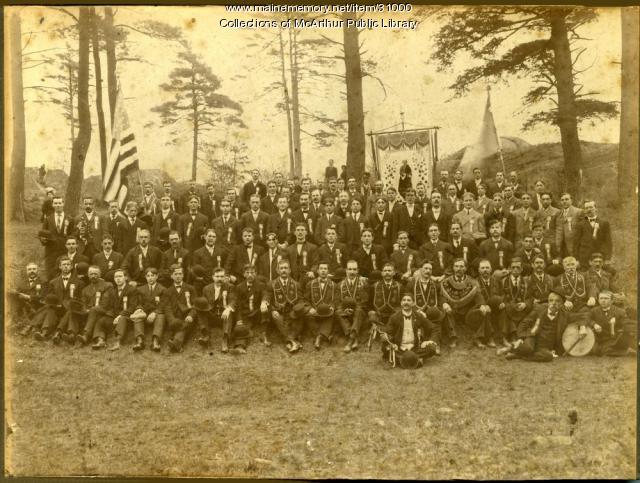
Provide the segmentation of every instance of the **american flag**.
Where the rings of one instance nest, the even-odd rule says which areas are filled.
[[[120,87],[117,93],[114,116],[112,127],[112,138],[108,162],[102,175],[103,183],[103,201],[118,200],[121,210],[127,200],[128,188],[128,175],[139,169],[137,149],[135,143],[135,137],[131,129],[123,103],[123,96]]]

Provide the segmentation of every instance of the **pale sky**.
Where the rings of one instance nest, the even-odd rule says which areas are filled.
[[[407,128],[439,125],[439,149],[441,157],[474,142],[478,135],[486,98],[486,84],[478,84],[464,98],[449,100],[453,93],[447,88],[464,65],[464,59],[457,63],[451,72],[440,73],[429,59],[433,46],[432,36],[438,27],[432,18],[421,22],[416,30],[399,31],[378,29],[363,32],[365,57],[378,61],[377,74],[387,86],[387,98],[375,80],[364,78],[365,132],[381,130],[400,123],[400,111],[404,113]],[[222,82],[220,92],[241,103],[244,109],[242,118],[249,128],[241,136],[248,146],[252,166],[288,169],[286,117],[274,107],[282,99],[281,90],[259,98],[266,86],[280,79],[280,72],[272,66],[273,59],[258,49],[252,29],[225,29],[219,26],[221,18],[256,18],[255,14],[225,13],[224,7],[117,7],[116,23],[133,25],[146,19],[158,20],[183,29],[184,35]],[[158,85],[168,81],[179,47],[173,44],[131,33],[131,53],[145,57],[148,63],[120,63],[118,71],[131,124],[137,139],[141,168],[162,168],[180,181],[190,178],[191,138],[176,146],[167,146],[168,131],[160,126],[159,116],[150,109],[168,98]],[[620,11],[616,8],[601,9],[599,20],[581,29],[582,36],[591,40],[581,42],[588,49],[580,59],[579,66],[592,66],[584,75],[585,90],[599,91],[598,99],[620,101]],[[70,152],[69,129],[58,106],[34,103],[36,91],[26,89],[27,166],[47,165],[68,170]],[[528,112],[522,112],[521,98],[531,85],[529,79],[510,79],[508,84],[492,84],[492,106],[497,129],[501,136],[517,136],[533,144],[560,141],[558,128],[543,125],[529,132],[520,131]],[[33,32],[27,52],[64,46],[64,41],[51,40],[48,30],[57,25],[70,23],[70,18],[49,8],[35,7],[6,7],[4,16],[17,9],[21,10],[23,41]],[[336,138],[332,147],[317,149],[309,138],[302,137],[303,172],[319,178],[328,158],[334,158],[337,165],[344,164],[347,140]],[[301,98],[301,103],[313,109],[322,108],[329,116],[346,117],[346,102],[341,100],[339,93],[345,86],[333,82],[322,88],[314,87],[315,96]],[[617,120],[580,128],[581,140],[599,142],[618,142],[619,126]],[[98,133],[95,124],[84,176],[99,173]],[[37,85],[50,66],[43,65],[24,70],[24,86]],[[411,14],[366,14],[373,19],[391,18],[398,20],[415,18],[418,7]],[[206,135],[211,142],[228,136],[224,126]],[[342,29],[322,29],[321,34],[341,41]],[[200,164],[198,180],[203,181],[211,174]],[[344,74],[344,63],[339,61],[334,73]],[[367,137],[367,163],[372,158]],[[277,34],[277,29],[261,31],[266,35]],[[302,35],[315,36],[317,31],[307,30]],[[92,106],[92,122],[96,121],[96,112]]]

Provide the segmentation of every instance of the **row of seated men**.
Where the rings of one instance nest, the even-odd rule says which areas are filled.
[[[114,342],[110,349],[119,349],[129,329],[133,328],[136,351],[145,348],[145,327],[152,327],[151,349],[159,351],[164,336],[171,351],[180,352],[190,335],[204,346],[209,346],[212,327],[222,326],[222,351],[245,352],[250,335],[257,331],[265,344],[270,344],[270,330],[277,329],[292,353],[302,348],[301,337],[306,325],[314,337],[314,346],[318,349],[338,333],[347,337],[346,353],[356,349],[362,334],[372,325],[384,333],[404,337],[390,326],[398,322],[397,312],[408,308],[401,303],[408,296],[416,326],[431,326],[423,357],[439,353],[442,342],[455,348],[459,329],[467,330],[478,347],[502,345],[509,358],[522,357],[549,361],[550,350],[540,354],[535,341],[522,341],[523,324],[530,324],[532,311],[550,310],[550,320],[554,321],[552,298],[561,297],[560,316],[554,324],[558,336],[569,322],[592,326],[598,337],[597,353],[617,355],[635,346],[633,325],[623,307],[624,296],[611,293],[610,275],[602,268],[603,256],[597,252],[591,256],[591,267],[585,274],[577,272],[578,262],[573,256],[562,260],[562,272],[556,277],[547,274],[545,256],[538,255],[533,258],[531,275],[523,276],[523,260],[514,256],[503,268],[494,270],[489,259],[478,260],[476,279],[467,274],[468,263],[462,258],[453,259],[450,274],[434,275],[435,262],[424,258],[412,266],[383,262],[365,277],[358,260],[350,259],[332,271],[330,260],[319,260],[313,269],[293,277],[293,260],[283,257],[276,260],[277,275],[271,279],[257,275],[256,258],[249,256],[240,273],[229,273],[219,264],[208,275],[202,266],[191,266],[192,283],[185,283],[186,268],[178,262],[168,268],[169,283],[158,283],[160,273],[156,266],[145,266],[145,257],[137,257],[137,264],[112,270],[105,280],[98,265],[83,267],[64,256],[59,259],[60,275],[48,282],[39,279],[37,264],[27,266],[27,282],[15,294],[14,300],[29,320],[22,333],[34,332],[36,339],[91,344],[96,349],[106,347],[107,337],[113,334]],[[149,232],[140,232],[138,249],[143,249]],[[387,337],[386,349],[397,344]],[[547,326],[540,333],[549,338]],[[136,269],[142,274],[142,279],[133,275]],[[617,300],[618,306],[606,305]]]

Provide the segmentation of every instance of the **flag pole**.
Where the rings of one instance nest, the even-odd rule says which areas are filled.
[[[502,150],[501,140],[498,134],[494,118],[493,126],[495,133],[496,138],[498,145],[498,152],[503,174],[506,175],[506,170]],[[490,111],[491,109],[491,97],[490,99],[491,86],[487,84],[486,88],[487,92],[487,106]]]

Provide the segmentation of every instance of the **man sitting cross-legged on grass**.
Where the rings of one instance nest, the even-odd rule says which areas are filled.
[[[168,332],[171,336],[167,343],[171,352],[182,352],[184,343],[190,332],[196,318],[196,311],[192,305],[192,301],[195,297],[195,291],[194,287],[183,282],[184,278],[184,269],[179,265],[176,264],[170,267],[170,273],[173,283],[166,290],[163,305],[163,309],[166,319]]]
[[[613,305],[613,293],[607,289],[599,293],[598,298],[598,305],[591,310],[590,317],[590,325],[595,332],[596,344],[591,353],[598,355],[619,356],[625,355],[629,352],[634,353],[636,334],[637,327],[635,321],[629,320],[624,309]]]
[[[69,304],[69,300],[80,295],[84,285],[75,275],[72,275],[72,265],[70,260],[64,256],[59,259],[59,265],[60,275],[49,282],[48,293],[54,295],[57,299],[60,306],[52,305],[46,305],[44,312],[44,316],[32,319],[32,323],[40,324],[41,321],[40,329],[34,333],[35,340],[44,340],[48,338],[55,329],[53,341],[57,344],[61,341],[62,328],[67,326]]]
[[[204,287],[202,296],[207,300],[209,310],[199,310],[199,305],[195,306],[197,312],[200,334],[197,340],[199,344],[204,347],[208,347],[210,342],[210,329],[212,325],[220,325],[223,333],[222,337],[221,352],[228,353],[233,323],[232,310],[230,306],[231,290],[231,286],[224,282],[225,272],[224,268],[214,268],[212,278],[213,282]]]
[[[266,284],[260,279],[256,278],[256,267],[247,263],[244,268],[244,281],[237,285],[232,293],[231,299],[229,303],[235,319],[235,326],[232,335],[233,350],[239,353],[245,353],[250,333],[257,330],[260,334],[261,340],[266,346],[271,346],[267,333],[267,325],[269,317],[266,301]]]
[[[390,350],[402,352],[411,351],[418,357],[418,365],[422,365],[424,360],[435,355],[438,344],[432,339],[435,331],[433,326],[421,312],[415,309],[411,294],[405,293],[402,297],[400,304],[401,309],[395,312],[381,329],[383,340],[385,341],[382,345],[383,359],[388,359]]]
[[[153,325],[152,336],[152,342],[151,349],[154,351],[160,351],[161,346],[160,344],[165,324],[165,319],[164,310],[161,303],[166,291],[165,287],[158,283],[159,274],[157,269],[153,267],[148,267],[145,272],[146,284],[137,287],[139,295],[137,308],[142,310],[146,315],[146,323]]]
[[[363,325],[365,324],[366,311],[369,301],[369,288],[367,279],[359,275],[358,268],[358,262],[354,260],[348,260],[346,267],[346,277],[339,283],[338,288],[340,296],[340,304],[337,311],[338,319],[344,333],[349,339],[347,344],[344,349],[346,351],[348,346],[350,351],[354,345],[358,347],[358,338]]]
[[[305,294],[306,301],[310,303],[311,307],[307,316],[307,320],[313,331],[315,337],[314,346],[316,349],[320,349],[323,340],[331,341],[335,318],[335,310],[339,302],[339,292],[337,286],[332,280],[328,278],[329,268],[329,263],[325,261],[320,261],[317,266],[317,271],[318,277],[307,283]]]
[[[563,331],[567,324],[567,313],[562,310],[563,298],[562,294],[552,291],[548,297],[548,303],[538,305],[523,319],[518,328],[518,337],[512,346],[500,349],[499,353],[506,353],[506,359],[523,359],[536,362],[550,362],[562,348],[562,337]]]
[[[288,260],[282,259],[278,265],[279,277],[270,282],[267,287],[266,296],[267,302],[271,310],[271,318],[281,334],[287,341],[286,346],[290,353],[294,353],[301,349],[302,345],[299,340],[301,334],[304,326],[304,317],[293,310],[303,301],[303,294],[298,283],[290,277],[291,270],[290,265]]]

